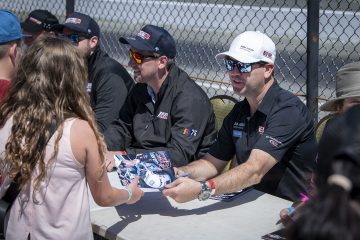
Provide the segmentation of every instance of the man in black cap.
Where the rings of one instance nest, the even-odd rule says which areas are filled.
[[[51,13],[46,10],[38,9],[31,12],[30,13],[24,22],[21,23],[21,24],[24,34],[29,34],[33,37],[28,37],[24,39],[24,42],[28,45],[32,43],[37,40],[39,40],[45,37],[51,36],[55,35],[54,34],[51,30],[54,25],[59,23],[58,19]]]
[[[64,24],[55,25],[53,29],[60,32],[72,42],[83,56],[88,60],[88,81],[87,90],[90,95],[92,108],[94,111],[98,127],[101,132],[104,132],[112,121],[117,118],[118,114],[124,103],[128,93],[134,84],[134,81],[124,67],[119,63],[110,57],[99,47],[100,35],[100,30],[96,21],[89,16],[78,12],[74,12],[65,20]]]
[[[129,45],[129,65],[133,68],[134,78],[137,83],[131,92],[117,120],[113,122],[104,134],[108,149],[112,151],[124,150],[129,154],[165,150],[170,152],[171,159],[173,166],[182,166],[204,155],[216,137],[215,118],[210,101],[205,93],[184,71],[177,67],[174,61],[176,54],[175,42],[172,36],[163,28],[151,25],[145,25],[135,37],[119,38],[120,42]],[[107,162],[112,162],[112,152],[106,155]]]

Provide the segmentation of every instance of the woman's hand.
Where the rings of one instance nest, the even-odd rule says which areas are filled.
[[[130,204],[131,204],[135,203],[141,199],[141,198],[144,194],[143,190],[141,190],[138,186],[139,178],[137,175],[133,180],[127,187],[131,189],[132,194],[130,199],[125,203]]]

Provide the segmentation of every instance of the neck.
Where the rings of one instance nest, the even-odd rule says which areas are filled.
[[[10,59],[5,58],[0,60],[0,79],[7,80],[9,80],[10,81],[14,75],[15,70],[13,65]]]
[[[150,82],[147,84],[151,87],[155,94],[156,96],[159,93],[160,89],[168,75],[168,70],[163,71],[165,72],[159,74],[155,80],[155,81]]]
[[[274,78],[271,78],[264,86],[258,94],[254,96],[247,96],[246,98],[250,106],[251,117],[254,114],[260,105],[267,92],[273,83],[274,82]]]

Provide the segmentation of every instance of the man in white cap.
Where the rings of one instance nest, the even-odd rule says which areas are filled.
[[[233,41],[228,51],[216,56],[223,58],[235,93],[246,98],[237,104],[225,119],[222,127],[219,132],[217,139],[208,152],[203,158],[178,169],[177,174],[185,172],[190,174],[190,178],[181,177],[167,186],[162,194],[172,197],[178,202],[186,202],[194,199],[207,200],[211,195],[234,192],[252,186],[264,192],[295,201],[301,198],[300,193],[307,193],[308,182],[315,167],[316,143],[313,121],[310,113],[304,104],[296,96],[280,87],[275,80],[273,72],[276,53],[275,45],[271,39],[261,32],[247,31],[237,36]],[[227,163],[235,154],[238,166],[224,173],[220,174]]]

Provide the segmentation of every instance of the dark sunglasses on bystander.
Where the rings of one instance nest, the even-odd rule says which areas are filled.
[[[77,44],[81,41],[85,39],[89,39],[89,36],[85,34],[73,33],[65,36],[73,43]]]
[[[67,35],[61,34],[57,34],[57,37],[66,39],[70,40],[70,42],[74,44],[78,44],[81,41],[85,39],[89,39],[90,38],[89,36],[85,34],[76,33],[72,33]]]
[[[262,61],[253,63],[242,63],[238,61],[228,58],[224,58],[225,65],[227,70],[230,71],[232,71],[236,65],[240,73],[250,73],[252,70],[252,66],[256,64],[258,64],[262,66],[266,65],[267,63]]]

